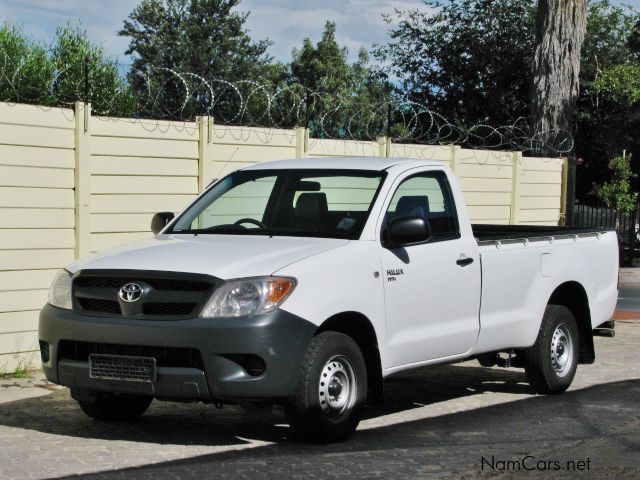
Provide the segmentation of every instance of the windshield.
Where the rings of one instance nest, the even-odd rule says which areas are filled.
[[[385,174],[381,172],[345,170],[299,170],[277,169],[273,170],[254,170],[234,172],[218,182],[181,215],[167,233],[186,234],[215,234],[308,236],[357,239],[362,231]]]

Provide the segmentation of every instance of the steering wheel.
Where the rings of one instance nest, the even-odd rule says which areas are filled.
[[[257,226],[261,228],[267,228],[267,226],[262,222],[258,220],[250,218],[242,218],[235,222],[234,221],[234,225],[238,225],[239,226],[243,223],[249,223]]]

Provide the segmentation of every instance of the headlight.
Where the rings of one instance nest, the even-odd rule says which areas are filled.
[[[72,309],[72,296],[71,292],[72,286],[72,275],[65,270],[61,270],[56,275],[49,290],[48,303],[59,308]]]
[[[225,282],[217,288],[202,311],[201,317],[236,317],[271,312],[280,306],[295,288],[296,282],[294,278],[274,277],[257,277]]]

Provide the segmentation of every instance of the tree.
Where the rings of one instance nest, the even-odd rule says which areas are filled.
[[[52,62],[45,48],[37,44],[25,35],[18,27],[5,23],[0,29],[0,61],[2,65],[0,72],[0,100],[13,102],[32,103],[51,105],[50,85],[53,68]]]
[[[308,124],[314,136],[350,137],[355,138],[370,138],[381,133],[380,115],[388,98],[384,83],[369,66],[369,54],[362,48],[355,63],[348,63],[348,49],[339,45],[336,39],[336,23],[327,22],[320,40],[314,45],[309,38],[304,38],[301,49],[294,49],[289,67],[289,87],[303,96],[304,110],[304,123]]]
[[[621,64],[612,67],[604,71],[594,82],[594,88],[599,92],[607,92],[613,95],[620,101],[633,105],[640,101],[640,65]]]
[[[375,57],[383,63],[386,74],[399,85],[398,92],[426,105],[432,110],[467,128],[484,122],[494,126],[510,125],[520,117],[529,118],[531,85],[533,80],[531,66],[536,49],[535,24],[536,0],[452,0],[445,2],[426,0],[424,9],[399,11],[388,18],[390,39],[385,45],[378,45],[374,50]],[[589,0],[588,5],[587,28],[580,61],[580,92],[577,104],[577,129],[575,133],[575,154],[585,159],[585,164],[579,168],[577,195],[583,198],[590,194],[594,180],[608,176],[607,161],[624,148],[637,153],[633,159],[640,158],[640,114],[626,104],[595,90],[594,81],[608,68],[621,64],[636,64],[638,56],[630,44],[629,36],[640,19],[637,11],[630,7],[612,4],[607,0]],[[527,138],[523,138],[521,147],[526,147]]]
[[[578,168],[577,196],[583,199],[591,195],[593,183],[609,177],[608,161],[624,149],[634,153],[633,159],[634,164],[640,157],[640,137],[637,133],[640,129],[640,108],[631,106],[619,92],[611,92],[603,88],[603,83],[609,82],[607,71],[619,65],[633,65],[639,63],[638,51],[632,48],[631,37],[638,20],[638,12],[632,8],[614,5],[607,0],[589,2],[589,11],[586,35],[582,50],[581,73],[581,92],[577,107],[578,115],[578,123],[575,137],[576,155],[585,159],[584,165]]]
[[[51,59],[54,70],[52,74],[52,91],[59,103],[64,103],[87,99],[92,105],[93,112],[104,115],[128,117],[136,113],[137,105],[129,87],[121,76],[116,61],[107,57],[102,47],[93,43],[88,39],[86,31],[77,26],[64,26],[57,28],[55,39],[51,47]],[[88,81],[85,83],[85,73]]]
[[[291,80],[311,90],[336,95],[351,87],[352,79],[352,70],[347,60],[348,52],[347,47],[340,47],[335,38],[336,24],[332,22],[326,22],[324,31],[321,38],[315,46],[309,38],[304,38],[302,49],[294,49],[292,53],[293,58],[289,67],[291,72]]]
[[[129,116],[135,112],[135,102],[124,79],[120,76],[116,62],[106,56],[103,49],[89,40],[85,32],[77,26],[58,26],[55,37],[49,46],[41,46],[24,34],[19,28],[6,23],[0,30],[0,60],[3,66],[0,78],[0,99],[4,101],[31,103],[49,106],[58,106],[85,99],[85,68],[88,73],[89,85],[89,100],[96,112],[118,116]]]
[[[266,51],[271,42],[267,40],[253,41],[244,27],[248,14],[234,11],[241,0],[143,0],[140,4],[132,11],[119,34],[130,38],[127,54],[132,54],[134,58],[129,78],[134,92],[141,98],[147,98],[147,112],[156,116],[163,116],[192,118],[196,115],[211,113],[212,101],[218,100],[217,106],[229,114],[243,107],[238,99],[213,99],[209,87],[227,89],[226,84],[215,81],[220,78],[228,82],[247,80],[267,80],[282,73],[282,68],[274,70]]]
[[[616,101],[630,105],[636,104],[640,99],[640,19],[638,19],[632,27],[629,26],[631,19],[627,19],[626,26],[627,33],[626,37],[627,55],[620,55],[615,65],[609,65],[598,75],[593,83],[594,89],[598,92],[606,92],[612,95]]]
[[[528,116],[531,62],[533,57],[535,39],[532,33],[534,6],[532,0],[452,0],[444,3],[437,0],[425,0],[425,9],[398,10],[392,15],[383,17],[389,26],[390,41],[385,45],[375,45],[374,55],[385,66],[389,78],[398,79],[401,93],[456,123],[468,126],[485,123],[496,126],[511,124],[516,118]]]
[[[630,164],[631,157],[624,154],[621,156],[616,156],[609,161],[608,166],[611,172],[611,179],[608,181],[594,187],[594,193],[607,207],[612,209],[616,212],[615,224],[617,228],[618,222],[620,213],[629,213],[637,208],[638,198],[638,193],[633,192],[631,184],[631,180],[638,176],[632,172]]]
[[[536,15],[536,33],[537,45],[534,57],[531,102],[532,131],[541,138],[541,144],[552,154],[559,143],[572,147],[575,115],[575,108],[579,93],[579,82],[581,51],[586,30],[587,14],[586,0],[539,0]]]

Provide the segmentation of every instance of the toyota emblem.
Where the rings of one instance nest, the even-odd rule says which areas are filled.
[[[128,283],[121,287],[119,294],[119,298],[125,302],[130,303],[135,302],[141,298],[143,292],[143,288],[139,284],[133,283]]]

